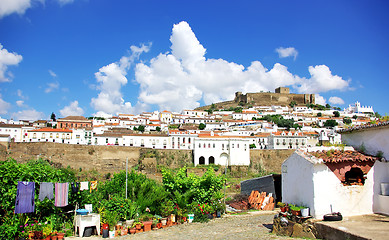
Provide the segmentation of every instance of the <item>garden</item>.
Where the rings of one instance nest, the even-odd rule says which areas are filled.
[[[94,213],[99,213],[103,233],[111,230],[111,234],[120,235],[167,227],[176,224],[184,223],[188,221],[205,222],[214,217],[220,216],[225,210],[222,191],[225,181],[224,175],[216,175],[213,168],[209,168],[202,176],[187,173],[186,167],[174,170],[162,168],[162,183],[148,178],[144,175],[133,170],[128,173],[126,189],[126,172],[124,171],[114,174],[104,181],[99,181],[96,189],[89,191],[69,191],[67,205],[63,207],[57,207],[52,199],[45,198],[42,202],[38,198],[38,188],[35,189],[35,210],[31,213],[15,214],[15,205],[18,181],[35,182],[37,187],[41,182],[64,183],[69,183],[94,180],[78,174],[76,170],[69,168],[56,168],[46,160],[32,160],[26,163],[17,163],[13,158],[0,163],[0,193],[2,197],[0,201],[0,233],[3,239],[60,239],[66,236],[74,236],[74,221],[76,208],[84,208],[85,204],[92,204]]]

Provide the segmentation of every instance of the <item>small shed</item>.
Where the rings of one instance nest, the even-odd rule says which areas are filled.
[[[339,212],[344,216],[360,215],[373,213],[373,202],[374,170],[375,162],[378,158],[371,156],[365,155],[359,152],[352,150],[345,151],[332,149],[327,151],[306,152],[300,149],[292,154],[282,165],[282,196],[283,202],[300,205],[304,205],[310,208],[310,214],[314,217],[319,219],[323,218],[323,215],[331,212],[331,205],[333,212]]]

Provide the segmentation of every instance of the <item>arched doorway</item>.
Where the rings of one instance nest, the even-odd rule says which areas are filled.
[[[210,156],[209,159],[209,164],[215,164],[215,158],[212,156]]]
[[[204,165],[205,163],[205,159],[202,155],[199,159],[199,165]]]
[[[227,153],[222,153],[220,156],[220,160],[219,164],[222,165],[230,165],[229,156]]]

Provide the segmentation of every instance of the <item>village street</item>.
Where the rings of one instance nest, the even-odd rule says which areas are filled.
[[[204,240],[207,239],[259,239],[292,239],[294,238],[280,236],[270,233],[270,230],[273,219],[276,212],[270,211],[265,212],[254,212],[243,215],[226,215],[221,218],[212,220],[207,223],[195,223],[179,225],[163,229],[119,237],[115,238],[120,240],[127,239],[191,239],[189,240],[200,239]],[[85,239],[101,239],[101,237],[93,236],[88,238],[82,238]],[[82,239],[77,237],[67,237],[67,239]]]

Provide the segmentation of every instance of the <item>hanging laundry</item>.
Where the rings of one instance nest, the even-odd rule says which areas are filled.
[[[97,181],[91,181],[90,193],[91,192],[93,191],[91,190],[95,190],[97,187]]]
[[[72,194],[74,194],[78,192],[80,188],[80,183],[76,183],[78,182],[74,183],[75,182],[72,183],[71,184]]]
[[[15,213],[27,213],[34,212],[34,207],[35,207],[34,203],[35,191],[35,183],[33,182],[23,182],[19,181],[17,187],[17,192],[15,206]]]
[[[53,189],[53,183],[49,182],[41,182],[40,186],[39,195],[39,200],[42,201],[47,197],[50,200],[54,198]]]
[[[68,205],[68,195],[69,183],[55,183],[55,206],[59,207],[63,207]]]
[[[89,184],[86,180],[85,182],[80,182],[80,191],[87,190],[89,190]]]

